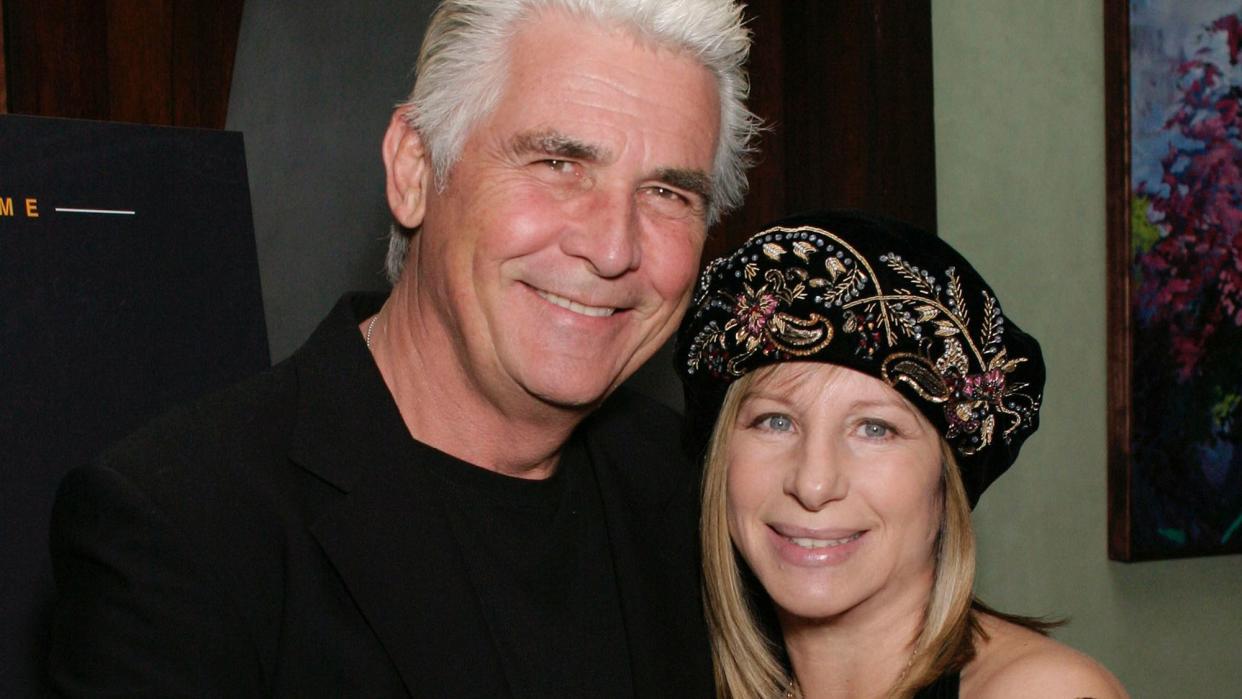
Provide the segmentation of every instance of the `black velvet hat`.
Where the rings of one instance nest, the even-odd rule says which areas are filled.
[[[898,390],[930,420],[954,451],[972,507],[984,490],[1013,463],[1024,440],[1036,430],[1046,371],[1038,342],[1005,317],[991,288],[959,253],[935,236],[898,221],[855,212],[821,212],[784,219],[751,237],[736,252],[712,261],[702,273],[677,338],[676,365],[684,384],[688,424],[687,444],[696,458],[701,458],[730,383],[752,370],[783,361],[813,361],[841,365],[881,379]]]

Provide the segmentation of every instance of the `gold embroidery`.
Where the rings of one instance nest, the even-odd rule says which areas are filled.
[[[829,231],[807,226],[795,228],[774,227],[755,236],[731,256],[710,265],[700,283],[731,275],[745,280],[737,297],[719,287],[714,294],[695,297],[700,314],[710,307],[726,312],[723,328],[711,320],[690,344],[689,370],[736,377],[753,368],[751,357],[811,357],[840,340],[829,317],[839,312],[841,332],[852,339],[842,350],[863,358],[881,356],[880,376],[891,385],[905,384],[924,401],[941,406],[948,426],[945,437],[963,454],[970,455],[991,444],[998,433],[1006,440],[1023,424],[1029,424],[1039,407],[1039,400],[1022,392],[1028,385],[1006,380],[1027,358],[1009,357],[1004,346],[1004,319],[996,300],[986,289],[979,289],[979,335],[971,333],[970,290],[955,267],[944,269],[941,279],[891,252],[878,258],[906,287],[886,291],[868,259]],[[760,254],[779,265],[788,252],[806,264],[762,270]],[[814,275],[814,255],[822,255],[822,276]],[[807,310],[807,305],[824,309],[826,314]],[[913,351],[891,351],[902,346],[917,348]],[[797,302],[800,313],[791,312]]]
[[[815,249],[815,245],[802,241],[794,241],[793,246],[794,254],[805,262],[810,263],[809,253],[813,252]]]

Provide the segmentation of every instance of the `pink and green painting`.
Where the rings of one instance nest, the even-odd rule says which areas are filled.
[[[1130,251],[1131,329],[1130,546],[1133,560],[1242,552],[1242,114],[1242,6],[1236,1],[1130,0]]]

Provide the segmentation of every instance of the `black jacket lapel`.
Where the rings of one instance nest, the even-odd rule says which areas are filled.
[[[411,696],[492,697],[507,695],[507,690],[492,684],[502,673],[489,670],[486,663],[499,664],[489,638],[478,638],[483,623],[477,599],[470,585],[460,552],[443,512],[443,504],[426,485],[429,475],[419,466],[430,450],[412,440],[355,325],[368,309],[350,309],[356,298],[341,302],[296,359],[299,379],[299,421],[291,457],[306,469],[343,492],[312,525],[311,530],[396,667]]]

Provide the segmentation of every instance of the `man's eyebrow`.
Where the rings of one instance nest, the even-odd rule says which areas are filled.
[[[589,144],[556,131],[548,130],[520,133],[513,138],[510,145],[511,152],[515,154],[525,154],[536,153],[549,156],[592,162],[600,162],[608,159],[608,152],[596,145]],[[661,168],[655,172],[654,179],[696,195],[700,198],[705,206],[710,206],[712,199],[712,180],[708,174],[698,169],[678,168]]]
[[[705,206],[710,206],[712,199],[712,182],[710,176],[700,170],[694,169],[670,168],[664,168],[657,171],[656,179],[677,188],[693,193],[700,197]]]
[[[511,144],[511,151],[516,154],[536,153],[591,162],[598,162],[605,159],[606,153],[596,145],[588,144],[555,131],[541,131],[517,134]]]

